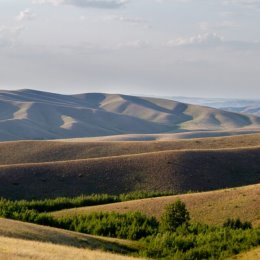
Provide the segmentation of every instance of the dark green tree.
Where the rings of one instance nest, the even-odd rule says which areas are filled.
[[[164,231],[169,231],[173,232],[180,226],[186,223],[186,225],[189,221],[190,220],[190,216],[185,204],[180,200],[177,200],[177,201],[173,203],[166,206],[165,211],[162,216],[161,219],[161,230]]]

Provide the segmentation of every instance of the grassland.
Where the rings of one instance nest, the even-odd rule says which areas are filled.
[[[64,196],[72,197],[83,194],[102,193],[117,194],[141,190],[152,191],[172,191],[180,193],[190,191],[202,191],[260,183],[260,163],[258,159],[260,154],[260,133],[251,135],[170,141],[132,142],[94,142],[84,141],[80,142],[48,141],[32,141],[6,142],[0,143],[0,196],[11,199],[33,199],[52,198]]]
[[[62,161],[107,157],[155,152],[166,151],[190,150],[236,148],[243,148],[260,146],[260,134],[248,134],[248,135],[228,137],[202,138],[185,140],[163,141],[114,142],[109,142],[87,141],[88,139],[73,140],[67,141],[28,141],[6,142],[0,142],[0,165],[24,164],[29,163],[36,163]]]
[[[207,192],[164,197],[138,200],[117,203],[98,206],[78,208],[59,211],[52,213],[52,215],[57,217],[81,215],[93,212],[117,212],[122,213],[134,211],[140,211],[148,215],[157,217],[159,219],[166,205],[174,201],[179,197],[186,205],[191,215],[192,221],[217,225],[222,224],[228,218],[240,218],[244,221],[248,221],[252,222],[254,226],[260,226],[260,207],[259,203],[260,199],[260,184],[256,185],[252,185],[238,188]]]
[[[168,191],[172,190],[179,193],[190,191],[202,191],[260,183],[260,148],[254,148],[210,150],[194,150],[168,151],[134,155],[118,156],[105,158],[43,163],[0,166],[0,196],[8,198],[17,199],[49,198],[65,196],[71,197],[86,194],[98,193],[117,194],[140,190],[153,191]]]
[[[101,237],[88,235],[76,232],[69,231],[50,227],[42,226],[34,224],[0,218],[0,237],[7,237],[17,239],[37,241],[78,248],[83,248],[91,250],[98,250],[109,251],[123,254],[135,251],[140,246],[138,242],[112,238]],[[1,244],[1,238],[0,240],[0,246]]]
[[[70,246],[55,245],[55,244],[43,242],[33,241],[3,237],[0,236],[0,259],[11,260],[59,260],[70,260],[74,259],[81,260],[95,260],[99,259],[120,260],[133,260],[138,258],[129,257],[110,253],[106,253],[101,251],[77,248]]]
[[[256,260],[260,259],[260,247],[257,248],[252,250],[251,250],[247,252],[242,253],[235,256],[227,259],[228,260]]]

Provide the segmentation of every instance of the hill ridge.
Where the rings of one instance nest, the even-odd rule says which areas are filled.
[[[72,95],[65,95],[26,89],[17,91],[0,91],[0,140],[4,141],[8,140],[37,139],[55,139],[79,137],[89,137],[126,134],[170,133],[179,132],[210,130],[221,130],[248,129],[260,126],[260,117],[224,111],[204,106],[193,105],[165,99],[157,98],[141,97],[117,94],[95,93],[87,93]]]

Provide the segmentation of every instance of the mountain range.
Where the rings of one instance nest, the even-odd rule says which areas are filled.
[[[182,102],[164,99],[123,95],[117,94],[91,93],[72,95],[64,95],[38,91],[34,90],[25,89],[14,91],[0,91],[0,140],[4,141],[30,139],[54,139],[88,137],[107,136],[114,135],[172,133],[214,131],[231,131],[257,129],[260,125],[260,116],[241,114],[204,106],[187,104]]]
[[[221,109],[232,112],[248,114],[252,114],[260,116],[260,100],[258,99],[236,99],[214,98],[203,98],[183,97],[167,97],[170,99],[181,102],[199,105],[202,105],[211,107]]]

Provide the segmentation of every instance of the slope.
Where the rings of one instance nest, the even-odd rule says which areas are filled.
[[[206,130],[230,130],[240,128],[248,128],[259,127],[260,123],[260,117],[229,112],[207,107],[186,104],[174,101],[162,99],[128,96],[127,95],[95,93],[76,95],[62,95],[32,90],[21,90],[17,91],[0,91],[0,140],[43,139],[52,139],[114,135],[123,134],[141,134]]]
[[[51,243],[60,245],[69,246],[94,250],[99,250],[115,252],[120,253],[128,253],[134,251],[137,246],[139,246],[137,242],[120,239],[103,237],[95,236],[56,228],[38,225],[19,221],[7,219],[0,218],[0,237],[6,237],[19,239],[28,240]]]
[[[0,142],[0,165],[47,162],[61,161],[83,159],[105,157],[145,153],[172,150],[213,149],[234,148],[238,148],[260,146],[260,134],[256,134],[252,135],[248,135],[228,137],[209,138],[184,140],[166,141],[134,142],[112,142],[90,141],[86,139],[63,141],[28,141],[6,142]]]
[[[102,193],[117,194],[140,190],[155,191],[166,191],[173,190],[177,192],[198,191],[202,191],[260,183],[260,147],[252,148],[227,149],[213,150],[190,150],[168,151],[128,155],[91,159],[41,163],[16,164],[5,166],[0,166],[0,196],[8,198],[17,199],[52,198],[62,196],[75,196],[83,194]]]
[[[0,259],[11,260],[51,260],[69,260],[73,259],[82,260],[95,260],[99,259],[120,260],[131,260],[140,259],[142,258],[137,258],[124,256],[110,253],[105,253],[101,251],[84,249],[82,248],[76,248],[71,246],[67,246],[57,245],[50,243],[45,243],[36,241],[32,241],[17,239],[2,237],[0,237],[0,244],[1,248],[0,253]]]
[[[71,216],[85,214],[92,212],[111,212],[111,211],[123,213],[131,211],[140,211],[148,215],[157,217],[159,219],[166,205],[175,201],[179,198],[185,203],[191,215],[191,220],[208,224],[221,224],[228,218],[236,218],[238,217],[244,221],[250,221],[256,226],[260,226],[260,207],[259,203],[260,197],[260,184],[248,186],[207,192],[187,194],[155,198],[123,202],[111,204],[79,208],[63,210],[52,213],[54,217]]]

